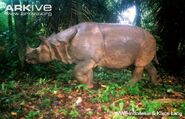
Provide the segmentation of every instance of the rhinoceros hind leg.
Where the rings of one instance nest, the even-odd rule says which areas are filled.
[[[132,86],[138,81],[141,79],[144,68],[143,66],[136,66],[134,70],[134,72],[131,80],[129,81],[128,86]]]
[[[157,77],[157,72],[156,68],[151,64],[153,63],[149,63],[149,64],[145,66],[145,68],[151,79],[154,84],[157,84],[157,79],[156,81]]]
[[[93,88],[93,70],[91,68],[87,73],[87,84],[88,88]]]
[[[93,72],[92,68],[94,67],[95,62],[92,60],[88,60],[86,61],[82,61],[75,66],[74,74],[76,79],[81,83],[86,84],[87,84],[88,88],[93,88],[93,82],[92,84],[93,76]]]

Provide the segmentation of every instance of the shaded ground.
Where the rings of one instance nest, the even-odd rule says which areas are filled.
[[[147,75],[144,75],[143,80],[138,83],[132,87],[126,88],[125,84],[131,76],[131,72],[127,70],[121,71],[111,71],[107,70],[100,73],[95,73],[95,78],[98,83],[100,87],[96,89],[87,89],[83,84],[79,84],[74,80],[66,81],[62,79],[67,77],[64,75],[53,78],[42,78],[27,76],[21,80],[4,80],[1,85],[0,96],[0,119],[18,118],[25,119],[23,118],[30,119],[34,118],[45,119],[63,119],[61,118],[69,119],[73,118],[82,119],[111,119],[113,118],[118,119],[122,118],[123,119],[127,118],[130,119],[156,119],[160,118],[169,119],[181,119],[185,118],[185,86],[183,82],[183,79],[171,76],[164,76],[159,79],[159,85],[155,86],[149,82]],[[71,70],[65,75],[71,75],[72,71]],[[98,72],[103,69],[98,69]]]

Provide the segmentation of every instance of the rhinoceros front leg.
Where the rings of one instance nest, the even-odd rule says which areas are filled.
[[[129,81],[128,86],[132,86],[138,81],[141,79],[144,68],[145,67],[140,66],[136,66],[134,70],[134,72],[131,80]]]
[[[93,82],[92,84],[93,76],[93,72],[92,68],[94,67],[95,63],[93,60],[85,60],[87,61],[82,61],[78,63],[75,67],[74,73],[75,77],[80,83],[87,84],[88,88],[93,88]]]

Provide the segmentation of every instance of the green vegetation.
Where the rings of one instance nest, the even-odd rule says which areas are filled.
[[[50,76],[45,78],[37,76],[33,78],[28,74],[27,79],[21,80],[8,80],[2,83],[0,92],[1,92],[0,100],[1,104],[1,114],[5,118],[17,118],[24,117],[29,119],[43,117],[41,118],[54,117],[63,117],[78,118],[99,117],[97,116],[117,119],[120,118],[125,118],[136,119],[143,116],[136,115],[139,113],[146,113],[153,117],[157,116],[159,117],[162,112],[172,112],[175,114],[173,116],[167,115],[164,117],[169,118],[181,117],[180,116],[185,114],[185,110],[184,109],[185,105],[183,101],[177,99],[176,103],[167,102],[163,101],[164,94],[165,96],[177,98],[179,97],[173,94],[169,94],[167,90],[161,93],[163,87],[154,86],[153,84],[148,84],[154,87],[151,89],[156,90],[154,94],[149,94],[151,87],[141,88],[145,85],[145,81],[149,79],[147,75],[145,77],[141,82],[131,88],[126,88],[125,85],[129,80],[120,80],[120,71],[114,71],[113,75],[109,71],[105,71],[97,72],[100,70],[96,70],[95,75],[96,82],[99,82],[99,89],[87,89],[85,85],[80,84],[74,80],[70,80],[67,82],[61,78],[53,79],[49,78]],[[128,71],[124,71],[123,76],[129,76],[132,74]],[[114,79],[106,79],[101,75],[110,76],[114,76]],[[176,92],[176,86],[172,85],[167,85]],[[63,73],[63,77],[68,77],[72,74],[64,74]],[[126,114],[126,112],[135,113],[132,115]],[[62,75],[61,72],[55,75]],[[158,115],[151,115],[158,112]],[[69,72],[73,71],[70,68]],[[161,101],[158,100],[161,99]],[[125,113],[125,115],[122,114]]]
[[[184,75],[185,71],[184,64],[185,49],[184,34],[184,8],[183,0],[176,1],[152,0],[123,0],[46,0],[1,0],[0,5],[4,2],[7,4],[51,4],[53,7],[52,16],[33,16],[29,15],[21,16],[8,16],[4,14],[4,8],[0,7],[0,119],[25,118],[25,119],[48,118],[67,118],[71,119],[86,118],[125,119],[156,118],[174,119],[185,118],[185,88]],[[85,85],[81,84],[74,80],[73,73],[74,65],[67,65],[56,61],[46,64],[40,64],[32,65],[24,63],[25,52],[26,46],[37,47],[40,43],[37,36],[42,35],[47,36],[65,29],[81,22],[91,21],[98,22],[118,22],[117,18],[123,10],[135,4],[138,13],[135,20],[135,24],[144,28],[151,32],[156,38],[158,46],[158,50],[157,54],[160,64],[156,66],[159,72],[158,85],[154,85],[149,79],[148,75],[144,73],[142,80],[132,87],[128,87],[127,84],[131,78],[132,72],[132,67],[125,69],[118,70],[99,67],[95,69],[94,75],[95,89],[88,89]]]

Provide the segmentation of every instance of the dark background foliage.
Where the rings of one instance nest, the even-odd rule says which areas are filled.
[[[128,111],[134,110],[140,112],[155,112],[159,111],[166,112],[181,112],[181,116],[177,115],[173,118],[181,118],[185,113],[185,105],[184,101],[185,97],[185,25],[185,4],[184,0],[97,0],[1,0],[0,5],[3,2],[7,4],[32,4],[36,5],[47,4],[52,4],[52,16],[16,15],[4,15],[4,7],[0,7],[0,118],[49,118],[100,118],[107,118],[107,112],[110,117],[110,113],[125,110]],[[132,87],[125,87],[125,85],[131,77],[132,73],[130,68],[118,70],[102,68],[101,67],[94,69],[94,79],[101,87],[96,90],[89,90],[82,85],[72,80],[73,65],[67,65],[57,61],[45,64],[41,64],[31,65],[24,62],[26,46],[37,47],[40,43],[37,36],[41,35],[48,36],[52,34],[63,30],[69,27],[82,22],[118,23],[118,16],[120,16],[122,11],[134,5],[135,5],[137,13],[134,21],[135,25],[139,26],[151,32],[156,39],[158,47],[157,56],[160,64],[156,66],[159,73],[158,80],[160,84],[156,86],[149,82],[149,77],[144,73],[141,81]],[[117,116],[113,115],[117,118],[130,118],[134,119],[138,116]],[[170,118],[173,116],[153,116],[152,118]],[[78,100],[81,105],[75,105]],[[139,118],[146,118],[146,116],[142,116]]]
[[[58,1],[56,0],[47,0],[49,1],[41,0],[3,0],[7,4],[21,4],[19,3],[28,4],[43,4],[50,3],[53,7],[52,12],[52,16],[31,16],[27,15],[23,16],[13,16],[9,15],[7,16],[3,15],[3,10],[1,10],[0,17],[0,41],[1,47],[0,56],[1,76],[5,75],[9,73],[14,69],[23,69],[28,66],[24,64],[24,59],[25,49],[28,44],[34,47],[38,46],[39,42],[37,36],[41,34],[47,36],[54,32],[58,32],[78,23],[87,21],[102,22],[113,23],[118,22],[116,17],[120,15],[121,11],[133,5],[137,6],[136,7],[137,13],[135,20],[136,25],[140,26],[148,30],[153,33],[157,40],[158,46],[158,53],[157,51],[158,58],[161,64],[159,70],[165,71],[167,73],[173,74],[184,75],[185,63],[185,45],[184,41],[185,37],[184,33],[185,15],[185,10],[184,12],[185,5],[183,0],[172,1],[158,0],[160,1],[144,0],[130,0],[126,1],[116,0],[118,1],[110,0],[106,1],[106,0],[65,0]]]

